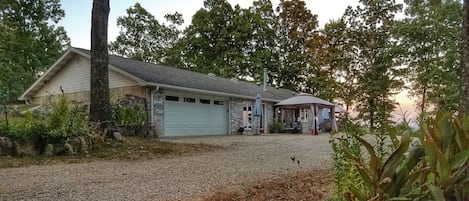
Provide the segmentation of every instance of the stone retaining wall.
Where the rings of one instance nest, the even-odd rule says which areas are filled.
[[[48,156],[57,155],[67,155],[79,153],[85,153],[92,149],[93,140],[93,136],[87,136],[71,137],[61,142],[48,143],[38,138],[25,139],[0,136],[0,155],[17,156],[27,156],[44,155]]]

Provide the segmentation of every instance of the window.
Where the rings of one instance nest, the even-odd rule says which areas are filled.
[[[200,103],[203,104],[210,104],[210,100],[204,99],[200,99]]]
[[[225,103],[223,101],[219,101],[215,100],[214,103],[216,105],[222,105]]]
[[[191,98],[185,97],[184,100],[184,102],[193,103],[195,103],[195,98]]]
[[[251,103],[244,103],[243,112],[243,128],[246,130],[251,130],[252,128],[252,108]]]
[[[179,101],[179,97],[175,96],[167,96],[164,98],[168,101]]]
[[[305,108],[303,109],[299,109],[299,121],[304,122],[308,122],[308,113],[309,109]]]

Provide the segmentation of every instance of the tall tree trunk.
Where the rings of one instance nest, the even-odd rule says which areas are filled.
[[[101,128],[105,128],[109,126],[111,121],[110,96],[109,90],[108,63],[109,57],[107,48],[108,22],[108,17],[110,9],[109,4],[109,0],[93,0],[91,35],[91,76],[90,107],[90,121],[92,122],[101,123]]]
[[[370,123],[369,127],[370,131],[373,131],[374,130],[375,116],[375,105],[374,100],[373,98],[369,98],[368,103],[369,101],[369,125]]]
[[[468,0],[464,0],[463,13],[463,53],[462,57],[463,59],[461,67],[461,81],[460,108],[460,112],[465,114],[469,114],[469,7],[468,3],[469,4]]]

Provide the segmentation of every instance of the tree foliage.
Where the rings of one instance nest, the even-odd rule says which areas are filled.
[[[392,40],[391,31],[395,23],[394,17],[401,9],[402,5],[396,4],[394,0],[361,0],[359,5],[354,9],[350,7],[345,11],[344,18],[350,32],[348,45],[356,52],[352,58],[354,67],[360,74],[357,78],[359,83],[357,101],[358,103],[357,108],[359,113],[359,117],[369,122],[370,128],[383,125],[389,118],[395,106],[391,96],[396,94],[402,88],[403,84],[401,80],[402,71],[397,67],[395,41]]]
[[[243,53],[241,49],[246,45],[247,40],[245,39],[251,35],[251,23],[244,23],[247,16],[241,16],[246,12],[238,7],[234,9],[226,0],[205,0],[204,7],[196,12],[192,19],[192,23],[185,31],[185,46],[184,55],[189,69],[205,73],[214,73],[226,77],[237,77],[241,70],[239,66],[242,62]]]
[[[278,68],[279,66],[277,81],[280,86],[288,89],[299,90],[307,88],[304,83],[308,76],[306,69],[307,70],[309,68],[312,55],[308,54],[308,48],[306,45],[307,41],[311,39],[318,24],[317,16],[312,14],[310,10],[306,8],[305,2],[300,0],[293,0],[291,1],[281,1],[277,10],[279,13],[279,20],[276,27],[278,43],[279,57]]]
[[[462,37],[463,35],[462,42],[462,62],[460,71],[461,75],[460,81],[460,91],[461,89],[459,111],[465,114],[469,114],[469,2],[466,0],[464,0],[463,9],[463,30]]]
[[[10,93],[10,101],[15,99],[48,67],[54,62],[69,45],[69,40],[63,27],[57,27],[56,24],[66,15],[61,8],[60,0],[51,0],[47,1],[37,0],[2,0],[0,3],[0,84],[1,90],[7,89]]]
[[[175,14],[168,14],[164,17],[171,23],[170,25],[160,24],[151,13],[146,10],[137,2],[134,6],[127,9],[127,16],[122,16],[117,19],[117,24],[120,29],[120,32],[115,41],[111,42],[109,46],[111,53],[147,62],[158,63],[173,65],[178,63],[171,60],[172,56],[170,51],[178,41],[180,32],[177,28],[177,26],[183,23],[182,15],[176,12]]]
[[[352,105],[357,93],[357,81],[356,77],[358,74],[351,64],[353,51],[348,44],[349,33],[343,20],[339,20],[335,21],[331,21],[325,25],[323,29],[315,33],[314,37],[307,42],[309,53],[312,57],[311,66],[308,70],[308,76],[305,84],[307,88],[313,95],[325,98],[324,99],[341,101],[345,104],[347,109]]]
[[[460,44],[462,17],[462,6],[460,1],[453,0],[447,1],[436,1],[406,0],[406,18],[400,21],[395,27],[395,37],[399,40],[404,58],[404,64],[408,66],[410,72],[408,77],[412,94],[418,97],[419,103],[418,105],[421,112],[426,112],[432,107],[448,110],[455,110],[457,106],[459,86],[457,81],[460,62]]]

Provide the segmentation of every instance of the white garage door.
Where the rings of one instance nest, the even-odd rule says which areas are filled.
[[[164,103],[164,130],[165,136],[186,136],[209,135],[225,135],[227,132],[227,101],[204,98],[177,96],[166,96],[166,99]]]

